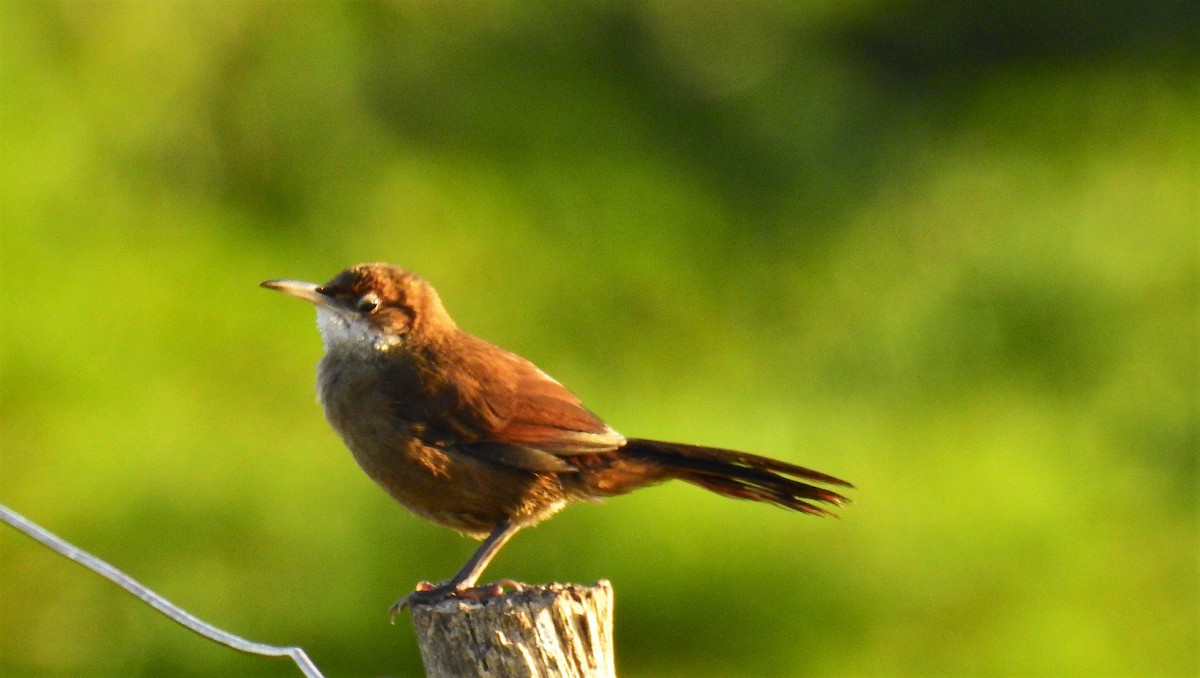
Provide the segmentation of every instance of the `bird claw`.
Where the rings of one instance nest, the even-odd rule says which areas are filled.
[[[413,592],[396,601],[389,609],[389,622],[394,624],[396,616],[406,609],[421,605],[432,605],[449,598],[478,601],[503,595],[505,586],[519,592],[526,588],[524,584],[511,579],[503,579],[492,583],[472,587],[456,588],[447,582],[437,585],[424,581],[417,584]]]

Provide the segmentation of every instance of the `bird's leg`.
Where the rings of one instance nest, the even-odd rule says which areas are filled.
[[[470,591],[484,570],[503,545],[519,530],[520,526],[507,518],[501,520],[463,566],[447,581],[435,586],[423,583],[414,591],[394,603],[388,611],[392,619],[406,607],[416,604],[429,604],[447,597],[457,596]],[[486,587],[486,591],[481,591],[481,594],[495,594],[495,587]],[[516,584],[510,580],[505,580],[502,584]]]
[[[454,590],[460,590],[473,586],[487,566],[500,549],[519,529],[510,519],[506,518],[501,520],[468,560],[451,579],[441,586]]]

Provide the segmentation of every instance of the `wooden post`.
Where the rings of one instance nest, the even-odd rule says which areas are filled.
[[[411,611],[427,678],[516,677],[615,678],[612,636],[613,591],[610,582],[602,580],[594,585],[554,584],[522,587],[518,590],[482,600],[447,599],[433,605],[418,605]]]

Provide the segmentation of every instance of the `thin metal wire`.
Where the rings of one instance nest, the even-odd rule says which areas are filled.
[[[262,656],[291,658],[307,678],[323,678],[322,674],[301,648],[274,646],[250,641],[211,625],[170,602],[112,565],[73,545],[0,503],[0,519],[26,535],[65,557],[77,562],[113,582],[172,620],[197,634],[238,651]]]

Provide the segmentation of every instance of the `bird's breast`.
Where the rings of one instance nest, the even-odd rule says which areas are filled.
[[[383,388],[380,373],[354,357],[327,353],[318,368],[318,395],[328,421],[348,447],[359,466],[395,500],[420,517],[476,537],[485,536],[503,517],[527,524],[541,520],[560,509],[566,501],[560,481],[551,474],[537,474],[505,466],[457,449],[453,441],[429,442],[426,422],[400,415],[391,388]]]

